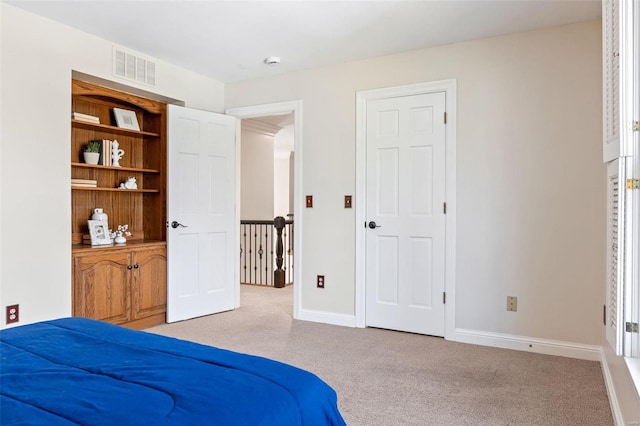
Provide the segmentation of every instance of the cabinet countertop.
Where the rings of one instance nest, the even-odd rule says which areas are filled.
[[[72,250],[73,254],[96,254],[101,252],[128,251],[134,249],[166,247],[166,241],[150,240],[128,240],[126,244],[122,245],[91,246],[87,244],[72,244]]]

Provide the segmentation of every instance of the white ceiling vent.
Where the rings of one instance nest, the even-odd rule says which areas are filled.
[[[156,64],[150,60],[118,48],[114,47],[113,64],[113,73],[115,76],[124,78],[144,84],[152,86],[155,86],[155,68]]]

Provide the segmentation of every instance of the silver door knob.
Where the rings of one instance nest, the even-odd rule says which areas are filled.
[[[185,228],[189,226],[187,226],[182,224],[176,221],[174,221],[171,223],[171,227],[175,229],[179,227],[183,227]]]
[[[377,225],[375,221],[371,221],[368,223],[368,227],[371,229],[373,229],[381,227],[380,225]]]

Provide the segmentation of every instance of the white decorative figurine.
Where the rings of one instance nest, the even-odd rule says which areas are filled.
[[[121,189],[134,189],[132,190],[138,189],[137,183],[135,177],[129,177],[126,182],[121,183],[120,186]]]
[[[117,140],[112,141],[112,166],[116,167],[120,167],[119,160],[123,157],[125,153],[123,149],[117,149],[119,148],[119,144]]]

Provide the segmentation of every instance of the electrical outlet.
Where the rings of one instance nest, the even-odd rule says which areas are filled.
[[[8,324],[15,323],[19,321],[19,305],[17,304],[15,305],[11,305],[6,307],[6,324]]]
[[[517,297],[513,296],[507,296],[507,311],[511,311],[516,312],[517,310]]]
[[[317,275],[317,288],[324,288],[325,284],[325,276],[323,275]]]

